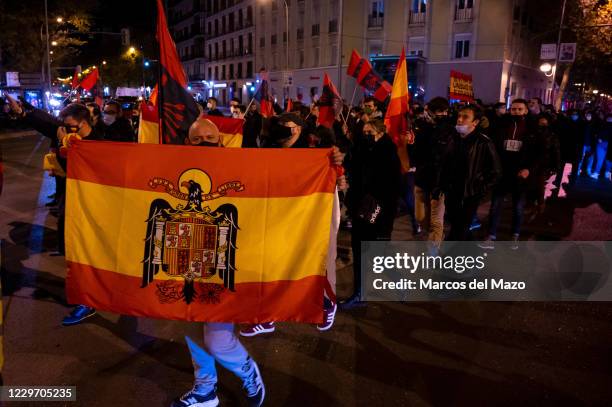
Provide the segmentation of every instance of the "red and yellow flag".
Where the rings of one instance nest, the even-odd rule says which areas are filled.
[[[80,141],[71,146],[68,158],[66,221],[67,298],[70,303],[84,304],[100,309],[129,315],[195,321],[251,323],[274,320],[279,321],[321,322],[329,243],[336,174],[329,161],[329,151],[317,149],[268,149],[264,150]]]
[[[407,119],[409,95],[408,90],[408,81],[405,51],[402,47],[402,52],[396,68],[390,102],[388,106],[385,118],[385,124],[389,135],[398,146],[401,135],[407,132]]]
[[[221,144],[225,147],[240,148],[242,145],[244,119],[232,118],[210,115],[206,115],[205,117],[216,125],[219,131],[221,139]]]

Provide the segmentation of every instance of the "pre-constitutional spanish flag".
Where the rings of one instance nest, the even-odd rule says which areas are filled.
[[[205,117],[216,125],[219,131],[221,139],[221,144],[225,147],[230,147],[237,148],[242,147],[244,119],[232,118],[210,115],[206,115]]]
[[[389,135],[397,145],[402,134],[406,133],[408,128],[407,124],[408,102],[409,100],[407,71],[405,51],[402,47],[402,52],[398,62],[395,73],[391,96],[384,121]]]
[[[270,149],[264,150],[80,141],[70,148],[67,182],[66,223],[67,301],[123,314],[180,320],[252,323],[275,320],[310,322],[321,321],[332,218],[336,173],[330,164],[328,149]]]

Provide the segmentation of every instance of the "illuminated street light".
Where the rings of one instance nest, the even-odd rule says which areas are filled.
[[[53,46],[57,46],[58,45],[57,41],[52,41],[51,44]]]
[[[50,55],[54,55],[52,54],[55,52],[51,51],[49,53]]]
[[[543,63],[540,67],[540,69],[541,71],[546,73],[551,71],[552,69],[552,65],[549,63]]]
[[[106,65],[108,63],[106,61],[102,61],[102,65]]]
[[[128,51],[130,54],[135,54],[136,50],[134,47],[130,47]]]
[[[63,18],[61,17],[57,17],[56,21],[58,22],[56,23],[61,23],[63,22]]]
[[[599,93],[599,92],[600,91],[596,89],[591,92],[596,95]]]

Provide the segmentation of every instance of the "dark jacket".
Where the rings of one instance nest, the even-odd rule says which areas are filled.
[[[262,122],[263,118],[259,112],[255,111],[256,112],[251,111],[245,115],[245,121],[243,127],[243,137],[242,148],[257,148],[258,146],[257,141],[262,129]]]
[[[553,132],[558,136],[560,146],[561,158],[563,162],[573,162],[579,159],[582,153],[584,124],[581,120],[574,121],[567,117],[560,114],[553,128]]]
[[[109,126],[105,126],[104,131],[104,138],[109,141],[132,142],[136,142],[136,136],[131,124],[129,120],[123,117],[119,117]]]
[[[503,174],[501,182],[502,186],[513,186],[518,179],[518,172],[523,169],[527,169],[531,173],[533,173],[535,166],[537,152],[536,147],[535,128],[534,123],[526,118],[516,121],[510,115],[491,137],[496,147],[501,162]],[[511,142],[520,142],[520,147],[516,151],[512,151]]]
[[[476,130],[464,138],[457,134],[453,136],[444,155],[443,163],[440,175],[440,187],[443,193],[460,198],[483,197],[501,179],[502,171],[501,163],[495,145],[491,139],[480,131]]]
[[[215,108],[216,109],[211,109],[207,111],[207,114],[213,116],[224,116],[222,112],[219,109]]]
[[[537,175],[545,176],[552,172],[562,171],[559,141],[557,135],[553,133],[549,127],[544,128],[538,128],[536,135],[536,156],[537,158],[534,171]]]
[[[377,229],[381,229],[384,234],[389,234],[392,229],[396,211],[397,202],[399,195],[401,177],[400,162],[397,152],[397,148],[389,136],[385,134],[382,138],[372,144],[364,142],[356,143],[353,147],[352,158],[348,166],[349,187],[346,204],[354,219],[358,218],[359,209],[366,195],[371,195],[381,207],[381,212],[376,223]]]
[[[440,171],[442,162],[442,158],[452,137],[455,132],[454,127],[454,123],[450,117],[434,123],[423,120],[417,120],[414,127],[415,137],[415,142],[408,146],[410,161],[411,166],[416,168],[415,175],[415,185],[421,188],[429,191],[438,188]]]

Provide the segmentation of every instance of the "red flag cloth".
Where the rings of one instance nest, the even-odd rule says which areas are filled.
[[[385,124],[389,135],[398,147],[400,144],[400,137],[407,132],[408,128],[407,122],[408,104],[409,99],[408,86],[407,69],[406,62],[405,51],[402,47],[402,52],[397,65],[391,95],[385,118]]]
[[[160,51],[161,78],[158,83],[158,106],[160,113],[160,127],[162,144],[184,144],[189,128],[199,115],[200,111],[193,97],[185,88],[187,84],[187,79],[179,58],[175,44],[171,37],[168,28],[162,0],[157,0],[158,11],[157,20],[157,39],[159,43]]]
[[[349,65],[347,69],[347,75],[351,76],[356,78],[358,73],[358,68],[361,62],[362,62],[362,58],[358,52],[357,54],[357,51],[353,49],[350,60]]]
[[[367,59],[363,58],[357,70],[357,82],[368,91],[372,93],[377,100],[384,102],[391,92],[392,87],[388,82],[384,81],[380,75],[375,71],[370,63]]]
[[[333,126],[336,116],[342,107],[342,101],[337,90],[327,74],[326,72],[324,76],[322,95],[319,100],[319,115],[317,119],[317,125],[321,125],[330,128]]]
[[[98,68],[94,68],[90,74],[81,81],[80,86],[83,90],[88,91],[92,89],[96,84],[98,80],[99,76]]]
[[[291,112],[293,109],[293,103],[291,98],[289,98],[287,102],[286,111],[287,112]]]

